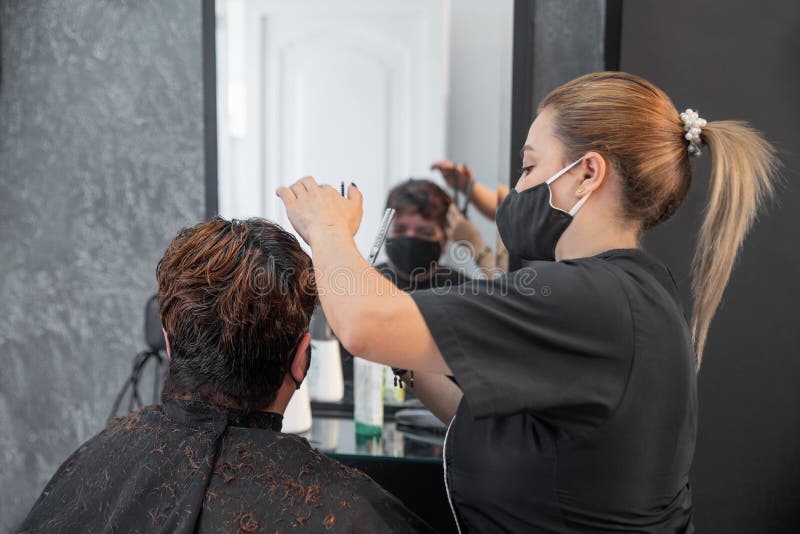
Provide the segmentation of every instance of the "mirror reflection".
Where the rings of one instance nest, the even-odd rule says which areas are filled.
[[[364,197],[364,216],[355,243],[366,257],[386,206],[397,211],[378,262],[380,269],[405,289],[430,287],[438,281],[490,276],[505,262],[493,222],[497,191],[508,183],[513,21],[513,2],[422,0],[404,2],[349,0],[334,3],[317,0],[286,2],[222,0],[216,1],[217,85],[220,214],[226,217],[262,216],[291,229],[275,190],[307,174],[338,188],[340,183],[356,183]]]

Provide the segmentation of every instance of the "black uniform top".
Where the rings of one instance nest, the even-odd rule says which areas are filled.
[[[494,281],[474,280],[444,294],[433,290],[412,294],[439,348],[465,395],[445,439],[445,464],[447,489],[461,532],[693,532],[688,476],[695,445],[697,408],[695,352],[672,277],[665,266],[640,250],[612,250],[593,257],[557,262],[537,262]]]
[[[191,533],[200,532],[356,532],[368,534],[379,532],[433,532],[423,522],[363,473],[345,466],[312,449],[304,438],[280,433],[281,415],[236,411],[194,402],[166,400],[163,406],[150,406],[115,421],[98,435],[83,445],[61,466],[31,510],[22,527],[22,532],[116,532]]]

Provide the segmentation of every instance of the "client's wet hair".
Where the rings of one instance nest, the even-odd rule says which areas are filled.
[[[171,346],[171,358],[163,396],[197,400],[248,410],[265,408],[272,403],[294,356],[299,340],[307,330],[316,299],[316,290],[310,257],[301,248],[296,238],[277,225],[263,219],[231,220],[216,217],[210,221],[180,230],[169,245],[157,268],[159,312]]]

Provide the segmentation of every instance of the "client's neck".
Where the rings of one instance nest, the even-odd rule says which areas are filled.
[[[282,384],[277,393],[274,401],[267,407],[262,410],[263,411],[277,413],[283,415],[288,404],[294,394],[298,388],[295,382],[291,380],[288,373],[287,373]]]
[[[297,387],[296,383],[292,380],[290,374],[287,372],[281,385],[277,392],[274,400],[268,405],[264,407],[255,407],[241,402],[221,392],[210,384],[203,384],[197,387],[189,388],[183,387],[173,381],[172,376],[168,373],[165,378],[162,393],[162,398],[169,398],[178,400],[199,402],[223,408],[241,411],[257,411],[283,414]]]

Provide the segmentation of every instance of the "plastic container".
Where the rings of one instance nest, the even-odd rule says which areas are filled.
[[[328,324],[322,308],[318,306],[311,318],[310,330],[311,336],[311,361],[307,379],[309,386],[309,395],[312,400],[327,402],[338,402],[342,400],[344,395],[344,389],[340,345]]]
[[[284,433],[300,434],[309,431],[312,425],[312,418],[307,384],[305,380],[301,386],[294,394],[290,400],[284,413],[282,429]]]
[[[356,434],[365,435],[378,435],[382,434],[383,418],[383,398],[382,394],[383,384],[383,365],[368,361],[354,356],[354,415]]]

